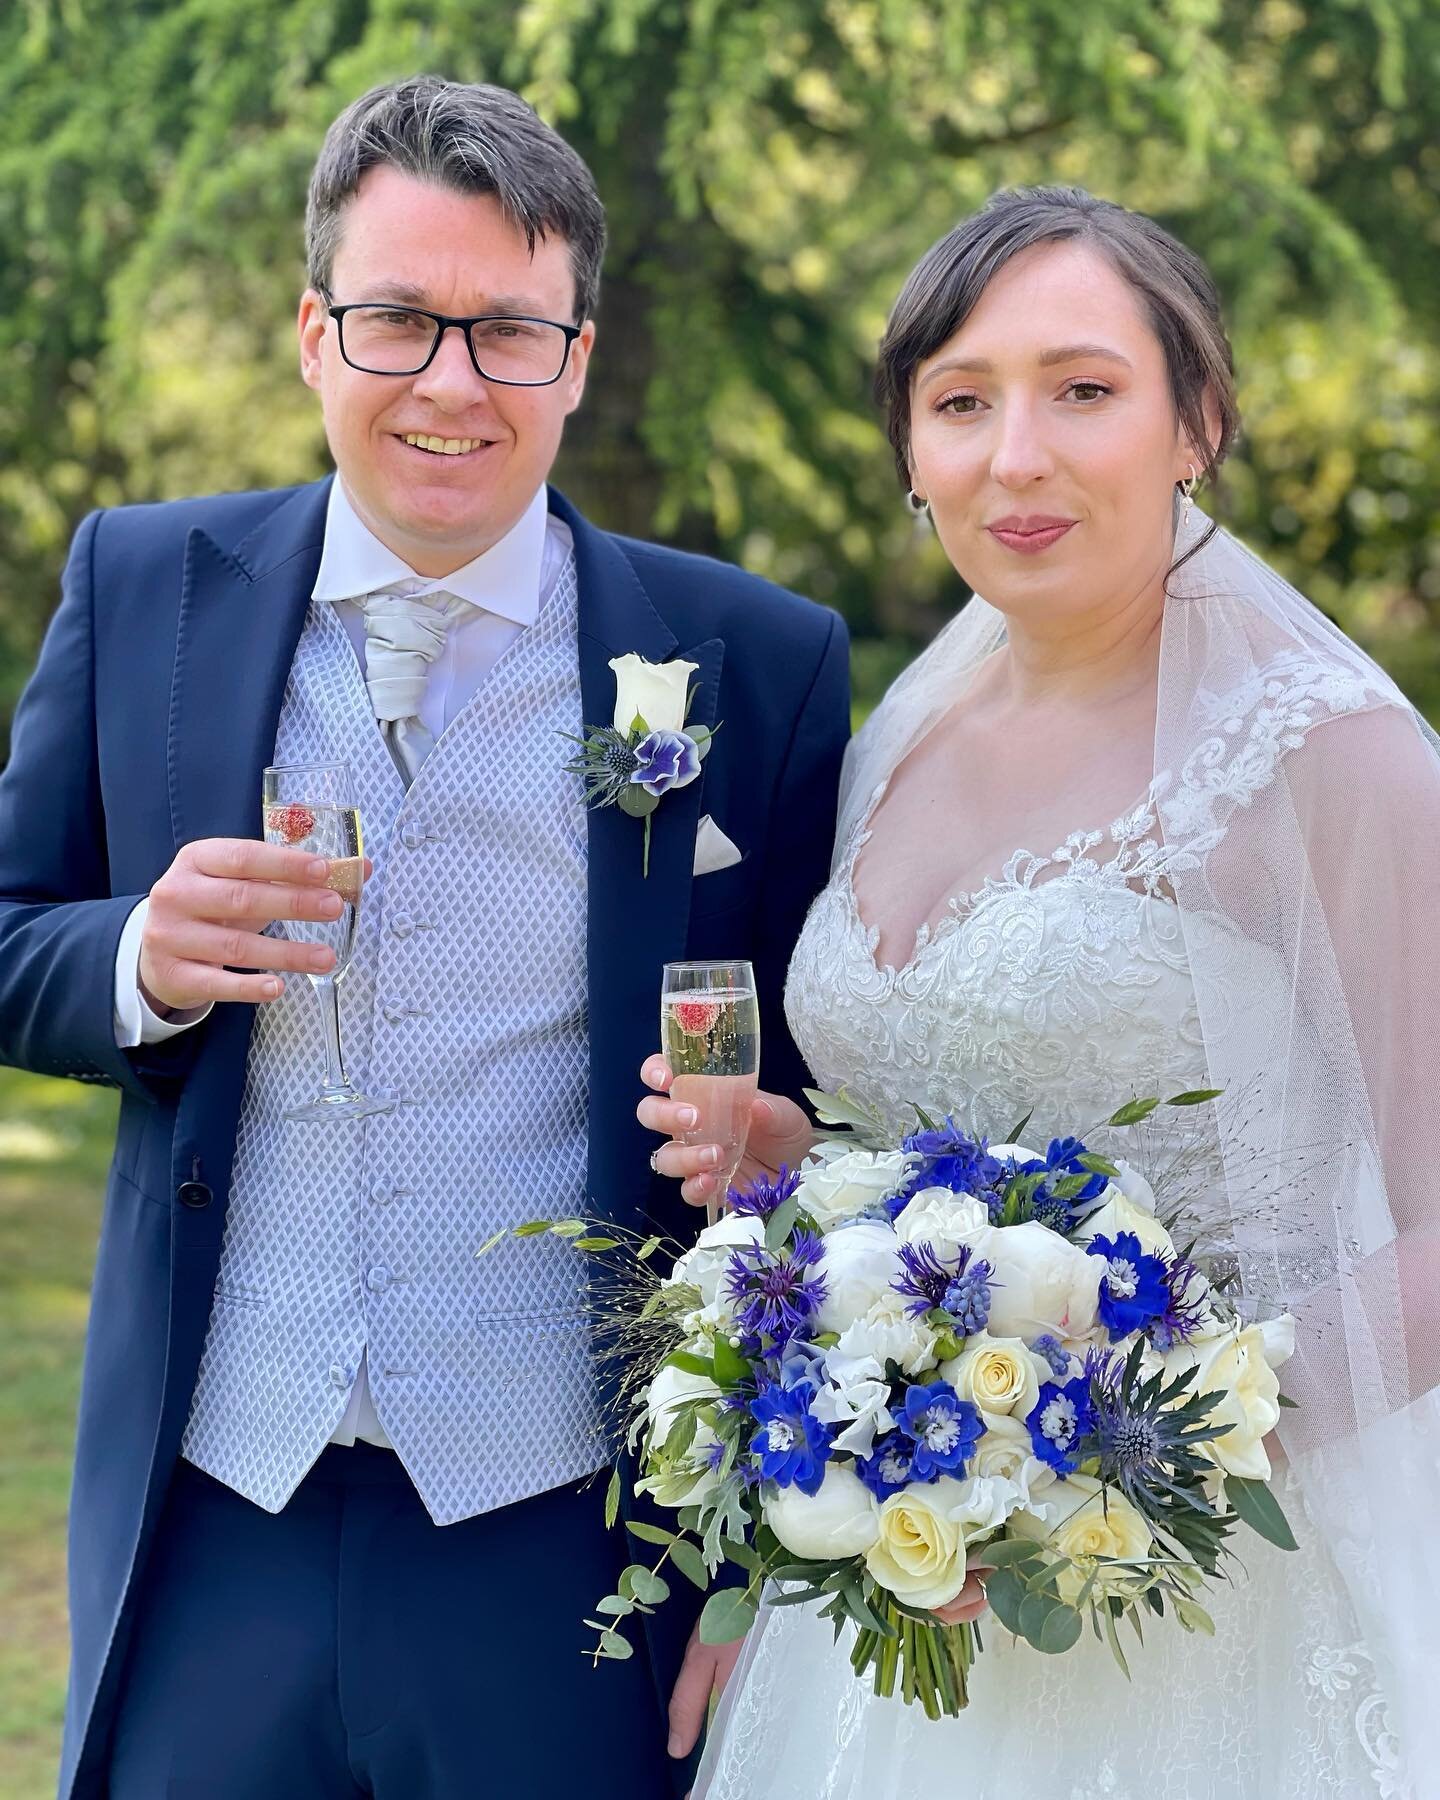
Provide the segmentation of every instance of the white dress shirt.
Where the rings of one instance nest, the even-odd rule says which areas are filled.
[[[321,560],[311,598],[313,604],[333,604],[350,637],[363,674],[365,667],[364,597],[396,587],[410,594],[447,593],[471,605],[449,628],[444,648],[428,672],[420,717],[436,740],[467,703],[506,650],[535,621],[554,588],[573,543],[568,526],[550,514],[543,484],[515,525],[489,550],[444,578],[421,577],[361,521],[338,475],[330,490]],[[209,1006],[177,1012],[162,1020],[147,1003],[139,987],[139,957],[148,899],[140,902],[127,920],[117,949],[114,1006],[116,1042],[121,1049],[156,1043],[192,1027],[209,1015]],[[331,1441],[349,1445],[358,1438],[387,1447],[390,1442],[373,1408],[363,1356],[346,1412]]]

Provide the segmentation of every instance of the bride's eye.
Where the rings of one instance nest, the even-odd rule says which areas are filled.
[[[1113,392],[1110,388],[1099,382],[1082,380],[1071,383],[1065,392],[1067,398],[1076,399],[1082,404],[1092,404]]]
[[[953,416],[968,417],[974,416],[980,405],[979,395],[967,392],[961,392],[944,396],[935,404],[936,413],[949,413]]]

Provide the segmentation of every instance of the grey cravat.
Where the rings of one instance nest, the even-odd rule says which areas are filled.
[[[448,628],[471,603],[440,591],[414,597],[383,590],[362,600],[366,637],[366,681],[371,703],[389,749],[408,789],[435,742],[419,715],[430,668],[443,651]]]

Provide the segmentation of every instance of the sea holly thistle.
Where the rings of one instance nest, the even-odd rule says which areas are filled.
[[[696,780],[718,727],[683,728],[697,690],[682,687],[697,665],[681,662],[653,665],[634,655],[611,661],[617,676],[617,713],[613,724],[583,726],[581,735],[560,734],[580,748],[564,770],[581,778],[587,808],[615,807],[644,822],[643,873],[648,878],[651,819],[664,795]],[[632,710],[628,693],[648,696],[644,702],[659,718],[667,713],[678,722],[670,726],[652,726],[641,709]],[[681,685],[679,696],[675,693],[676,677]]]

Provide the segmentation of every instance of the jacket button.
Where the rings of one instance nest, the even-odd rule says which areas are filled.
[[[192,1209],[199,1210],[208,1207],[212,1202],[213,1194],[209,1184],[197,1181],[188,1181],[180,1185],[177,1196],[181,1204]]]

